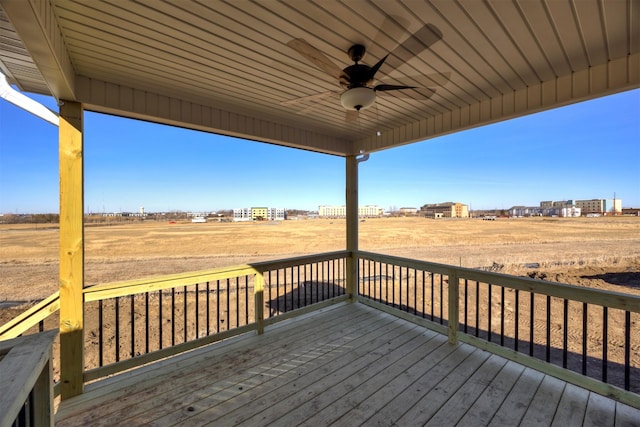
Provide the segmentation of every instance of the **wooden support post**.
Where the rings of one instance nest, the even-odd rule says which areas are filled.
[[[456,270],[450,270],[448,277],[448,340],[450,344],[457,344],[458,339],[457,335],[459,326],[459,278]]]
[[[264,279],[263,272],[257,271],[254,277],[254,299],[255,307],[254,311],[255,315],[255,319],[257,326],[257,334],[264,334]]]
[[[351,300],[356,300],[358,289],[358,262],[356,254],[358,250],[358,165],[357,156],[346,156],[346,242],[347,250],[351,252],[351,256],[346,259],[346,269],[347,293]]]
[[[65,399],[83,393],[83,370],[84,364],[83,349],[84,345],[83,332],[83,296],[84,272],[84,238],[83,215],[84,196],[83,167],[83,112],[81,103],[65,100],[60,109],[59,138],[60,194],[60,253],[59,257],[60,315],[60,350],[61,398]]]

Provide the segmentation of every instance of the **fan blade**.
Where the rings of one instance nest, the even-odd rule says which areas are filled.
[[[414,86],[394,85],[384,84],[380,84],[374,87],[374,91],[390,91],[394,90],[411,89],[416,89],[416,87]]]
[[[359,111],[353,110],[346,110],[345,115],[345,121],[348,122],[353,122],[358,121],[359,115]]]
[[[441,31],[435,26],[431,24],[426,24],[408,38],[390,53],[391,58],[387,62],[393,69],[397,68],[416,56],[436,42],[442,39],[443,36]]]
[[[380,60],[374,66],[370,68],[367,81],[373,80],[375,76],[375,75],[381,66],[382,66],[389,55],[388,53],[386,56],[385,56]]]
[[[332,78],[339,79],[342,70],[336,65],[320,51],[311,45],[303,39],[297,38],[299,39],[294,39],[288,42],[287,45],[294,50],[307,59],[319,68],[331,76]]]

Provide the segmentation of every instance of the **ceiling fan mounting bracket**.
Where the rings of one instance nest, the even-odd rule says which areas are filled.
[[[366,53],[366,49],[364,45],[358,44],[354,44],[349,48],[347,52],[350,59],[356,63],[360,61],[364,57]]]

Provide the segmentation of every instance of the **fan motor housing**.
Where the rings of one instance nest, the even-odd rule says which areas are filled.
[[[366,87],[371,83],[372,79],[369,78],[370,68],[372,68],[368,66],[363,64],[355,64],[344,68],[340,76],[340,84],[344,87],[349,89],[356,87]]]

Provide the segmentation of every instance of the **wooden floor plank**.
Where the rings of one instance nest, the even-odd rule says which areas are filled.
[[[397,420],[399,424],[408,425],[414,423],[414,420],[428,420],[448,399],[488,358],[491,354],[466,345],[459,345],[453,354],[436,365],[418,380],[414,382],[403,392],[396,396],[391,396],[392,400],[377,410],[371,418],[367,420],[362,424],[390,425]]]
[[[272,421],[285,425],[296,425],[300,423],[313,413],[334,413],[336,408],[334,404],[343,400],[354,401],[349,392],[361,388],[363,383],[374,378],[386,384],[398,375],[399,369],[414,360],[425,357],[436,348],[438,341],[443,344],[445,340],[443,336],[434,332],[426,333],[419,335],[376,360],[357,369],[352,364],[343,366],[340,371],[335,371],[329,376],[300,391],[299,396],[306,397],[296,408],[283,411],[284,415]],[[330,406],[332,409],[325,411],[321,410]],[[379,350],[372,349],[372,353]],[[285,406],[289,402],[282,402]],[[267,422],[271,419],[266,417]]]
[[[492,355],[462,385],[450,399],[429,419],[421,419],[415,420],[421,425],[425,420],[427,426],[435,426],[437,427],[448,424],[456,424],[460,419],[486,390],[506,364],[506,359],[495,355]]]
[[[622,403],[616,401],[615,427],[640,427],[640,414],[638,410]]]
[[[524,366],[509,360],[494,379],[483,392],[458,423],[459,426],[468,426],[472,427],[488,425],[493,418],[496,412],[505,400],[524,370]]]
[[[522,427],[529,426],[537,426],[550,424],[556,412],[557,407],[563,392],[566,383],[549,375],[545,375],[536,392],[520,424]]]
[[[553,420],[552,426],[563,427],[582,426],[585,415],[587,403],[589,398],[589,391],[573,385],[571,384],[566,384],[563,394],[561,398]]]
[[[375,374],[355,388],[350,380],[340,384],[342,389],[334,394],[334,390],[327,390],[324,395],[331,394],[333,399],[328,405],[329,398],[323,403],[328,410],[310,411],[302,418],[301,426],[324,426],[335,422],[350,411],[354,414],[363,412],[368,414],[365,419],[373,413],[371,408],[378,405],[382,398],[386,403],[393,396],[399,395],[412,381],[419,377],[454,351],[457,347],[449,344],[445,335],[436,334],[435,338],[426,343],[393,364],[385,367],[384,375]],[[319,401],[314,399],[314,403]]]
[[[590,392],[584,419],[583,426],[590,427],[613,426],[615,422],[615,403],[614,401],[596,393]]]
[[[512,389],[488,425],[494,427],[514,426],[519,424],[535,394],[544,377],[544,374],[530,368],[525,368]]]
[[[616,402],[467,344],[448,345],[447,337],[364,304],[343,303],[268,326],[264,335],[245,334],[91,384],[86,393],[61,403],[56,416],[56,424],[61,426],[138,425],[283,425],[325,426],[386,425],[516,425],[595,425],[640,426],[640,410]]]

